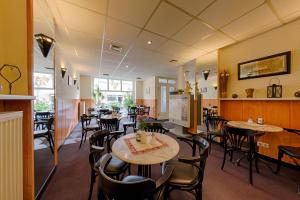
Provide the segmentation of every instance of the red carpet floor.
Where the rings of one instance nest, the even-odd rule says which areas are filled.
[[[248,181],[248,171],[246,160],[239,167],[227,161],[223,172],[220,168],[223,154],[222,148],[218,145],[213,145],[212,150],[207,162],[203,190],[203,200],[281,200],[285,199],[287,200],[300,199],[300,194],[297,194],[297,185],[300,180],[300,172],[283,167],[279,175],[273,174],[265,165],[260,163],[260,174],[253,172],[254,185],[250,185]],[[40,199],[45,200],[86,200],[88,195],[90,176],[90,170],[88,160],[89,149],[87,141],[81,149],[78,148],[79,144],[69,144],[62,147],[59,153],[59,164],[56,171],[47,188]],[[194,199],[191,194],[179,191],[176,191],[171,194],[171,199]],[[160,169],[160,165],[152,167],[152,172],[153,178],[159,177]],[[180,142],[182,154],[186,153],[190,154],[189,147]],[[93,198],[96,199],[96,190],[97,186],[95,184]],[[133,173],[135,173],[136,166],[133,166]],[[275,167],[273,163],[272,167]]]

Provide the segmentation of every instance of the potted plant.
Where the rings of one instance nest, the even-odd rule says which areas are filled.
[[[145,129],[147,125],[145,121],[142,119],[142,121],[141,119],[138,127],[139,129],[137,132],[136,137],[136,141],[143,143],[147,142],[146,141],[146,134]]]

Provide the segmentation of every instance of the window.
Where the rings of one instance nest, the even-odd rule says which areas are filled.
[[[121,91],[121,80],[114,80],[110,79],[109,82],[109,90],[112,91]]]
[[[133,91],[133,82],[131,81],[122,81],[122,91]]]
[[[177,82],[174,80],[169,79],[168,82],[170,84],[175,84]]]
[[[163,79],[159,78],[159,83],[167,83],[169,81],[167,79]]]
[[[94,89],[100,88],[98,89],[102,90],[108,90],[108,79],[104,79],[96,78],[94,80]]]
[[[53,74],[41,73],[34,73],[34,94],[36,98],[34,102],[34,110],[37,111],[53,111],[54,109],[54,81]]]

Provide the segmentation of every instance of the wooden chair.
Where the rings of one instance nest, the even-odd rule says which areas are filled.
[[[99,169],[99,175],[98,198],[100,200],[158,200],[164,198],[164,192],[165,186],[173,171],[173,168],[169,167],[166,169],[164,174],[156,181],[152,179],[140,176],[129,176],[125,177],[122,181],[112,179],[106,174],[106,170],[112,158],[112,155],[107,154],[102,157],[101,162]]]
[[[290,158],[291,158],[293,162],[294,162],[296,166],[300,167],[299,163],[297,162],[297,158],[299,161],[300,157],[300,146],[289,146],[279,145],[278,148],[278,155],[277,168],[275,172],[277,175],[279,172],[281,167],[282,161],[281,161],[283,156],[286,155]],[[284,130],[291,133],[294,133],[300,136],[300,130],[293,129],[289,129],[285,128]],[[298,185],[298,193],[300,190],[300,182]]]
[[[177,160],[175,159],[168,161],[163,164],[162,170],[163,174],[167,168],[171,166],[174,167],[173,173],[168,182],[166,192],[166,198],[172,190],[181,190],[191,192],[195,191],[195,199],[202,199],[202,183],[204,178],[204,174],[206,162],[207,156],[208,158],[209,145],[208,141],[198,135],[190,138],[180,137],[177,138],[180,140],[187,143],[192,149],[192,156],[179,156]],[[197,157],[196,154],[197,148],[199,153]]]
[[[104,152],[111,152],[111,144],[112,140],[117,138],[119,134],[115,132],[111,132],[107,130],[101,130],[96,132],[91,136],[89,140],[90,144],[90,148],[89,161],[91,168],[91,179],[88,199],[91,199],[93,188],[94,183],[99,173],[100,160]],[[130,165],[127,163],[119,159],[114,156],[112,156],[112,158],[108,164],[105,170],[105,173],[112,177],[115,177],[116,179],[120,179],[120,175],[125,173],[127,169],[129,174],[130,174]]]
[[[257,140],[263,133],[256,132],[251,130],[245,129],[236,128],[226,125],[225,127],[224,138],[224,155],[222,164],[221,168],[223,171],[225,163],[227,154],[231,155],[230,156],[230,161],[232,162],[234,152],[238,152],[243,154],[242,158],[241,156],[236,162],[238,166],[239,165],[241,160],[245,158],[247,158],[249,162],[249,180],[250,184],[253,184],[252,165],[252,161],[254,160],[255,162],[256,172],[259,173],[258,164],[258,151]]]
[[[48,119],[47,124],[47,129],[42,130],[38,130],[34,131],[34,139],[43,137],[46,138],[49,144],[49,147],[52,153],[55,151],[53,151],[54,143],[53,135],[52,135],[54,132],[52,128],[54,120],[54,118],[52,117]]]
[[[82,131],[81,140],[79,148],[81,148],[82,143],[85,143],[88,132],[94,132],[98,130],[100,130],[100,129],[99,125],[95,124],[96,125],[90,125],[90,122],[91,118],[85,114],[84,113],[81,117],[81,121]]]

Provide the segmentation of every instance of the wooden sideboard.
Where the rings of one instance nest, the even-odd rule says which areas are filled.
[[[270,124],[279,126],[285,128],[300,129],[300,99],[294,98],[277,99],[259,98],[253,98],[233,99],[220,99],[220,113],[225,119],[230,120],[240,120],[245,121],[251,118],[255,121],[257,117],[263,117],[266,124]],[[280,132],[278,133],[267,133],[259,139],[261,140],[259,141],[269,144],[269,148],[261,147],[260,146],[259,153],[266,156],[277,159],[278,145],[300,146],[300,136],[292,133],[284,132]],[[284,161],[289,163],[293,163],[289,158],[285,157]]]

